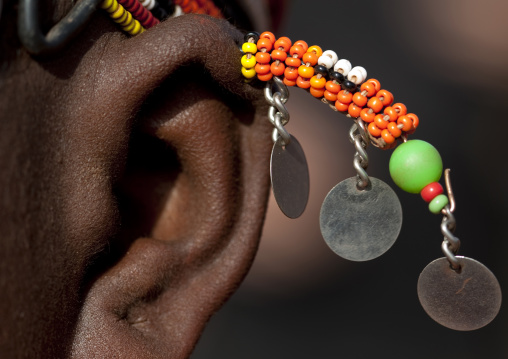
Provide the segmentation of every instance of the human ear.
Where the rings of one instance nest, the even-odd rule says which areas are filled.
[[[143,358],[148,357],[183,358],[189,355],[207,320],[236,289],[253,260],[261,230],[269,188],[268,169],[270,138],[265,106],[253,99],[262,97],[261,91],[243,83],[237,65],[240,55],[236,46],[242,37],[226,23],[203,16],[186,15],[166,22],[134,38],[125,39],[115,34],[94,44],[73,73],[74,88],[69,96],[79,102],[69,114],[83,121],[69,125],[70,134],[75,140],[76,157],[89,163],[72,165],[88,167],[88,171],[80,170],[87,184],[87,192],[76,183],[69,185],[70,206],[76,212],[90,207],[87,213],[74,215],[80,225],[79,233],[90,256],[82,279],[83,303],[73,341],[71,355],[78,358],[111,356]],[[88,166],[90,162],[102,164],[98,167]]]

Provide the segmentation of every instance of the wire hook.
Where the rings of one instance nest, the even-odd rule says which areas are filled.
[[[75,36],[81,31],[92,16],[101,0],[80,0],[61,21],[52,27],[46,35],[42,33],[39,21],[38,0],[20,0],[18,14],[18,35],[22,43],[28,52],[35,55],[41,55],[54,53],[64,46]]]
[[[451,183],[450,174],[451,170],[448,168],[449,169],[445,169],[444,173],[446,189],[450,204],[450,212],[452,213],[454,212],[456,208],[456,204],[455,200]],[[446,215],[446,212],[443,212],[444,215]]]

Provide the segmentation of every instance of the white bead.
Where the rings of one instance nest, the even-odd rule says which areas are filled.
[[[174,13],[170,16],[173,17],[177,17],[183,15],[183,11],[179,5],[177,5],[176,4],[175,9]]]
[[[155,6],[155,0],[151,0],[148,6],[147,5],[147,9],[151,11]]]
[[[334,66],[333,61],[330,57],[322,55],[323,56],[320,56],[318,60],[318,64],[327,68],[328,69],[329,69]]]
[[[359,66],[355,66],[348,74],[347,76],[348,80],[358,85],[362,84],[366,79],[366,71],[363,67]]]
[[[324,66],[328,69],[332,68],[336,63],[338,61],[338,57],[336,53],[334,51],[330,50],[326,50],[319,58],[318,60],[318,64]]]
[[[341,59],[339,60],[338,60],[334,67],[334,71],[338,72],[345,76],[347,76],[352,67],[351,63],[347,60],[345,59]]]
[[[357,67],[363,72],[364,77],[364,81],[366,81],[367,77],[367,73],[366,69],[360,66]]]

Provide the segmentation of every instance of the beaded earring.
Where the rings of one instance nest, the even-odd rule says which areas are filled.
[[[333,251],[347,259],[361,261],[376,258],[390,248],[397,237],[402,223],[402,212],[396,195],[386,183],[367,175],[368,158],[366,148],[370,144],[383,149],[393,149],[399,140],[403,140],[390,158],[389,170],[392,178],[399,187],[410,193],[420,193],[432,213],[443,214],[441,229],[444,239],[441,247],[445,256],[430,263],[422,272],[418,281],[418,296],[425,311],[438,323],[455,330],[472,330],[480,328],[491,322],[499,311],[501,303],[501,290],[496,278],[488,268],[473,259],[456,255],[461,241],[454,236],[455,224],[454,212],[455,204],[448,171],[444,171],[448,197],[439,183],[443,167],[441,158],[437,150],[426,141],[406,139],[419,126],[419,118],[400,103],[393,104],[393,94],[381,88],[379,81],[367,78],[367,71],[361,66],[353,67],[348,60],[339,58],[331,49],[323,52],[319,46],[309,46],[302,40],[293,43],[286,37],[276,38],[271,32],[247,34],[242,48],[241,71],[247,82],[256,79],[267,82],[264,93],[269,106],[268,118],[274,126],[272,137],[274,143],[270,169],[274,194],[280,209],[290,218],[298,218],[306,207],[309,191],[309,177],[306,159],[302,148],[294,136],[290,135],[284,127],[289,122],[289,113],[284,105],[289,99],[288,85],[305,89],[335,110],[355,120],[348,135],[356,150],[353,161],[357,176],[341,182],[331,190],[324,201],[320,216],[321,231],[327,243]],[[209,0],[178,0],[159,3],[155,0],[85,0],[72,11],[84,24],[97,2],[123,30],[131,35],[136,35],[155,25],[166,17],[192,12],[222,17],[221,11]],[[31,53],[50,52],[61,47],[81,27],[77,26],[69,30],[69,36],[60,38],[42,35],[37,23],[25,22],[37,11],[33,6],[22,6],[20,12],[20,38]],[[390,217],[390,226],[383,226],[383,231],[374,230],[370,223]],[[57,23],[56,28],[66,27]]]
[[[284,105],[290,96],[287,86],[296,86],[304,89],[336,111],[344,113],[355,121],[348,135],[356,150],[353,161],[357,176],[344,180],[334,187],[325,198],[320,215],[321,232],[326,242],[335,253],[349,260],[364,261],[378,257],[390,248],[398,236],[402,222],[402,210],[397,196],[387,184],[367,175],[368,158],[366,150],[369,143],[383,149],[393,149],[401,141],[390,158],[389,169],[393,181],[402,189],[410,193],[420,193],[432,213],[443,214],[441,229],[444,239],[441,247],[445,256],[430,263],[422,272],[418,281],[418,296],[423,307],[430,317],[442,325],[455,330],[473,330],[485,326],[495,318],[501,306],[501,291],[498,281],[488,268],[473,259],[456,255],[460,245],[459,239],[452,234],[455,228],[455,201],[451,187],[449,170],[445,170],[447,196],[439,183],[443,170],[442,160],[438,151],[426,141],[406,139],[419,126],[419,118],[400,103],[393,104],[393,94],[381,88],[379,81],[367,78],[367,71],[361,66],[353,67],[348,60],[340,59],[331,49],[323,52],[319,46],[309,46],[301,40],[292,44],[290,38],[282,37],[276,40],[271,32],[247,34],[242,48],[241,71],[247,82],[256,79],[266,82],[265,97],[270,106],[268,117],[274,126],[271,165],[272,184],[275,198],[282,211],[290,218],[298,217],[303,211],[307,202],[309,180],[307,166],[301,145],[283,127],[289,120],[289,114]],[[382,232],[371,223],[384,223]]]

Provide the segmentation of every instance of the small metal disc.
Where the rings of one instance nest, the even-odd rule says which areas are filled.
[[[454,271],[445,257],[433,261],[423,270],[419,277],[417,289],[420,302],[429,316],[440,324],[451,329],[463,331],[475,330],[484,326],[491,322],[500,310],[502,296],[500,286],[496,278],[490,270],[481,263],[471,258],[457,256],[461,267],[459,272]]]
[[[297,140],[291,134],[291,140],[287,145],[283,146],[281,136],[274,145],[271,156],[271,179],[274,196],[279,207],[284,214],[290,218],[298,218],[304,211],[308,202],[309,190],[309,173],[306,158],[302,148]]]
[[[396,194],[387,184],[376,178],[370,177],[370,184],[365,190],[358,190],[356,185],[357,181],[356,176],[345,180],[336,185],[327,195],[321,208],[320,217],[321,234],[330,248],[341,257],[354,261],[365,261],[373,259],[385,253],[393,244],[397,238],[402,224],[402,211],[400,203]]]

